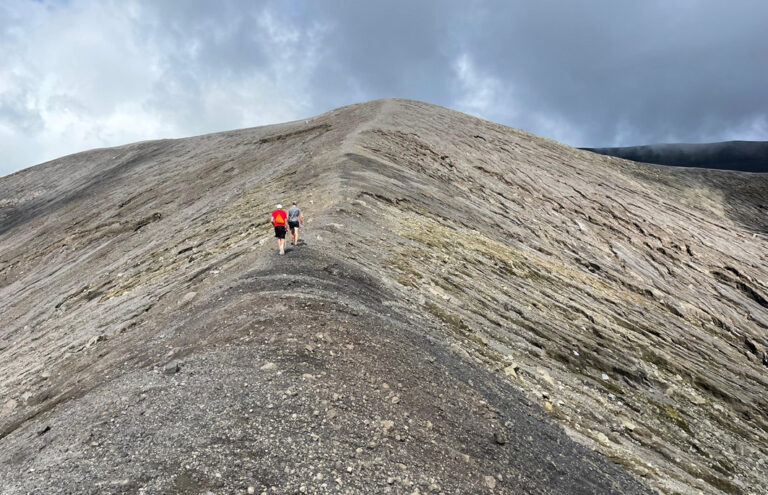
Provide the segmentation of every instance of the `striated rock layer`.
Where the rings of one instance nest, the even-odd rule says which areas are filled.
[[[768,493],[768,177],[758,174],[678,169],[634,163],[577,150],[540,137],[427,104],[402,100],[383,100],[342,108],[309,120],[178,140],[153,141],[71,155],[0,179],[0,476],[3,493],[558,493]],[[304,210],[306,243],[279,256],[266,219],[274,204],[295,199]]]

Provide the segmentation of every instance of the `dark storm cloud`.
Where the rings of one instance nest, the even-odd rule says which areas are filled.
[[[723,139],[762,123],[765,134],[768,109],[768,3],[753,1],[722,2],[689,1],[685,2],[583,2],[539,2],[524,9],[509,7],[504,16],[498,16],[498,9],[488,9],[480,23],[483,29],[474,29],[470,45],[480,64],[496,67],[497,76],[517,87],[529,113],[545,113],[579,126],[584,143],[631,144],[672,140],[694,141]]]
[[[629,145],[673,141],[701,142],[733,139],[768,140],[768,2],[751,0],[597,1],[521,1],[391,0],[386,2],[266,0],[104,1],[81,0],[40,2],[0,0],[0,146],[4,152],[0,174],[66,153],[141,139],[181,136],[296,119],[355,102],[384,97],[405,97],[443,105],[580,146]]]
[[[345,76],[369,97],[404,96],[456,107],[456,63],[463,54],[485,78],[495,81],[502,98],[476,110],[515,126],[581,145],[622,144],[668,141],[700,141],[742,137],[768,139],[768,34],[768,3],[756,1],[721,2],[713,1],[645,2],[594,1],[590,2],[545,1],[541,2],[393,2],[335,2],[313,3],[312,17],[332,19],[335,28],[329,40],[334,57],[318,75],[325,96],[344,93]],[[335,97],[331,105],[341,104]]]
[[[334,1],[322,3],[310,3],[311,9],[306,11],[311,18],[322,19],[332,28],[324,40],[329,54],[317,74],[324,93],[343,98],[347,88],[354,87],[376,97],[405,97],[446,104],[447,90],[452,75],[451,65],[457,49],[452,40],[451,30],[459,28],[455,23],[458,19],[454,13],[455,6],[449,3],[396,1],[388,2],[355,2]]]

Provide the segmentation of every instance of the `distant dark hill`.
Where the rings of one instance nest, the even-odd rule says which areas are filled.
[[[618,157],[644,163],[727,170],[753,172],[768,172],[768,142],[758,141],[728,141],[724,142],[699,144],[685,144],[685,143],[606,148],[582,148],[582,149],[605,155]]]

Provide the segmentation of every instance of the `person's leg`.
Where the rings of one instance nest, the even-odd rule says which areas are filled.
[[[299,242],[299,226],[295,227],[294,242],[297,246]]]
[[[285,231],[285,227],[276,226],[275,229],[275,233],[278,240],[278,244],[279,252],[280,254],[284,254]]]

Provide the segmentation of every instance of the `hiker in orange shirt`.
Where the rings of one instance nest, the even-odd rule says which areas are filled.
[[[286,232],[287,212],[282,209],[282,205],[278,204],[275,210],[271,213],[270,220],[274,227],[275,232],[275,236],[278,240],[279,254],[283,255],[285,253],[284,249]]]

